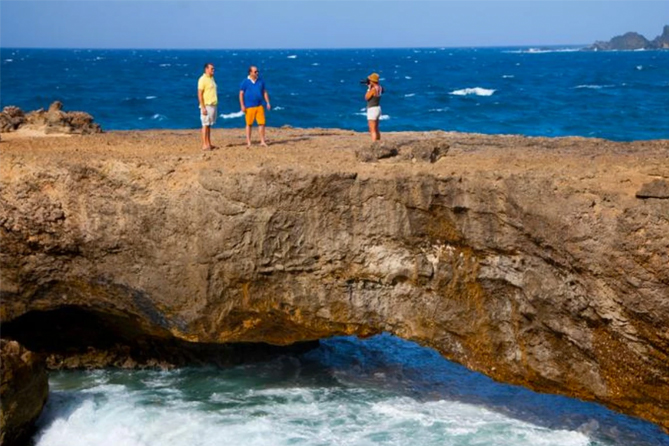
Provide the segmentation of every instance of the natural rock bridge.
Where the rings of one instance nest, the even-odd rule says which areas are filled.
[[[436,349],[447,358],[502,381],[599,402],[669,428],[669,197],[663,191],[669,178],[669,141],[619,143],[579,138],[552,139],[434,133],[400,133],[384,135],[384,159],[363,154],[368,144],[364,135],[342,131],[271,129],[274,142],[267,150],[245,150],[242,132],[220,131],[213,136],[224,147],[209,154],[198,153],[196,132],[121,132],[74,138],[3,138],[1,150],[0,206],[3,336],[14,337],[29,348],[52,353],[51,366],[129,365],[164,360],[180,348],[244,342],[285,345],[343,334],[370,335],[386,331]],[[436,147],[435,151],[422,162],[411,147]]]

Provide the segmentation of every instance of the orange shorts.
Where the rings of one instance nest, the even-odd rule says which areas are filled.
[[[246,120],[246,124],[249,126],[253,125],[254,119],[258,125],[265,125],[265,119],[264,108],[261,104],[261,106],[253,107],[246,108],[246,112],[245,116]]]

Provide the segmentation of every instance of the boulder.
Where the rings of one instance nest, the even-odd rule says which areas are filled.
[[[2,366],[2,378],[0,390],[1,411],[0,416],[0,445],[7,446],[24,445],[33,431],[34,423],[39,416],[47,399],[48,391],[48,377],[44,358],[27,350],[17,342],[5,339],[0,339]]]
[[[6,107],[0,115],[0,132],[7,132],[14,131],[22,127],[38,130],[42,131],[47,134],[90,134],[103,132],[99,124],[94,123],[94,118],[89,114],[81,111],[67,112],[63,111],[63,104],[59,101],[54,101],[50,106],[48,110],[40,109],[25,114],[20,108],[13,106]]]
[[[644,184],[641,188],[636,194],[636,198],[650,198],[669,199],[669,182],[662,180],[658,179],[648,183]]]
[[[25,115],[23,111],[19,108],[14,106],[6,106],[0,114],[0,132],[10,132],[15,130],[25,123]]]

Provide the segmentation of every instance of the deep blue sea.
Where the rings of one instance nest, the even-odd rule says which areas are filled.
[[[205,62],[215,63],[219,97],[219,128],[243,128],[238,102],[239,86],[251,64],[258,66],[268,86],[273,107],[267,118],[270,126],[339,128],[366,131],[364,86],[358,81],[377,71],[386,90],[382,103],[382,131],[437,130],[500,134],[598,137],[621,141],[669,138],[669,51],[587,53],[573,48],[435,48],[431,49],[335,50],[219,50],[213,51],[0,49],[0,106],[15,105],[27,111],[47,107],[55,99],[63,102],[66,110],[89,111],[105,130],[200,128],[195,87]],[[107,370],[51,373],[49,401],[34,439],[36,446],[203,446],[366,445],[531,446],[669,446],[669,437],[656,426],[576,399],[538,394],[518,387],[502,385],[441,358],[436,352],[384,334],[364,341],[353,338],[322,340],[321,347],[308,353],[229,368],[189,368],[167,371],[135,371]]]
[[[378,72],[386,91],[382,101],[382,130],[440,130],[484,133],[554,136],[578,135],[624,141],[669,138],[669,51],[587,52],[574,48],[426,48],[412,49],[275,50],[69,50],[1,49],[1,106],[16,105],[25,110],[45,108],[55,99],[63,102],[66,110],[81,110],[91,113],[104,130],[131,129],[184,129],[200,127],[195,87],[205,61],[215,63],[219,97],[219,128],[244,127],[238,103],[239,84],[246,77],[248,65],[257,65],[269,89],[273,109],[269,115],[268,126],[318,127],[366,130],[364,87],[358,82],[372,72]]]

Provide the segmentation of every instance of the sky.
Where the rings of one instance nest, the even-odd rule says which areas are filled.
[[[417,0],[340,0],[334,1],[240,0],[236,1],[100,0],[77,1],[73,0],[0,0],[0,48],[152,48],[187,49],[364,48],[588,45],[597,40],[606,40],[629,31],[636,31],[651,40],[661,33],[664,25],[669,25],[669,0],[532,0],[518,1],[496,0],[483,1]]]

